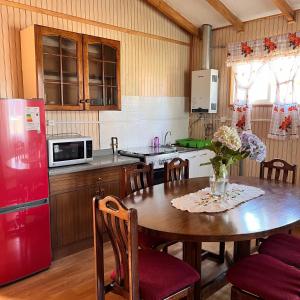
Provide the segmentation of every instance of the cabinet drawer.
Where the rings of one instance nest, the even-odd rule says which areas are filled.
[[[98,179],[101,178],[104,184],[105,183],[119,182],[120,178],[120,167],[114,167],[110,168],[106,168],[88,171],[67,174],[52,176],[50,178],[50,194],[53,195],[64,192],[69,191],[73,191],[81,187],[92,185],[97,183]]]

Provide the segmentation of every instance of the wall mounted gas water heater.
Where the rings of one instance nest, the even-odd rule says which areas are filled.
[[[211,44],[212,26],[207,24],[202,26],[202,56],[201,66],[202,70],[192,71],[191,96],[191,112],[208,113],[217,113],[218,95],[218,83],[219,81],[218,70],[210,69],[211,51]]]

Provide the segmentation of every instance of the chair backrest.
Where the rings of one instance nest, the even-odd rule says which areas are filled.
[[[121,185],[120,191],[121,193],[121,198],[123,198],[130,194],[142,189],[153,186],[153,165],[151,164],[147,165],[143,163],[138,163],[138,164],[131,166],[122,168]]]
[[[104,264],[103,241],[103,234],[105,229],[110,239],[114,253],[116,266],[115,271],[114,285],[113,287],[119,294],[127,299],[134,300],[139,299],[138,268],[138,246],[137,211],[134,209],[127,209],[117,197],[108,196],[103,199],[96,197],[94,199],[94,247],[96,262],[97,292],[97,299],[104,299],[105,290],[104,281]]]
[[[180,158],[174,158],[171,162],[167,163],[168,162],[165,162],[164,167],[164,182],[166,183],[171,181],[171,182],[184,179],[188,179],[189,177],[189,160],[184,160]]]
[[[264,179],[272,180],[274,174],[274,178],[277,182],[281,181],[285,183],[286,183],[288,178],[289,172],[292,172],[292,184],[295,184],[296,180],[296,171],[297,167],[296,165],[292,165],[283,160],[279,159],[274,159],[270,161],[267,161],[269,162],[263,161],[260,165],[260,179]],[[265,178],[265,169],[267,169],[267,177]]]

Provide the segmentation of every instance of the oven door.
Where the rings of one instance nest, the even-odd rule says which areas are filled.
[[[49,141],[49,167],[63,166],[68,165],[77,164],[86,162],[85,151],[85,140],[71,141],[58,141],[52,140],[54,141]]]
[[[154,169],[153,172],[153,181],[154,185],[155,185],[159,184],[164,183],[164,168],[160,168],[158,169]]]

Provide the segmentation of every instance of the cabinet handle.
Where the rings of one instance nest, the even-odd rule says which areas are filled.
[[[102,178],[98,178],[97,183],[96,197],[97,196],[99,196],[101,199],[104,198],[105,192],[102,186],[103,180]]]
[[[90,101],[90,99],[80,99],[79,102],[82,103],[89,103]]]

